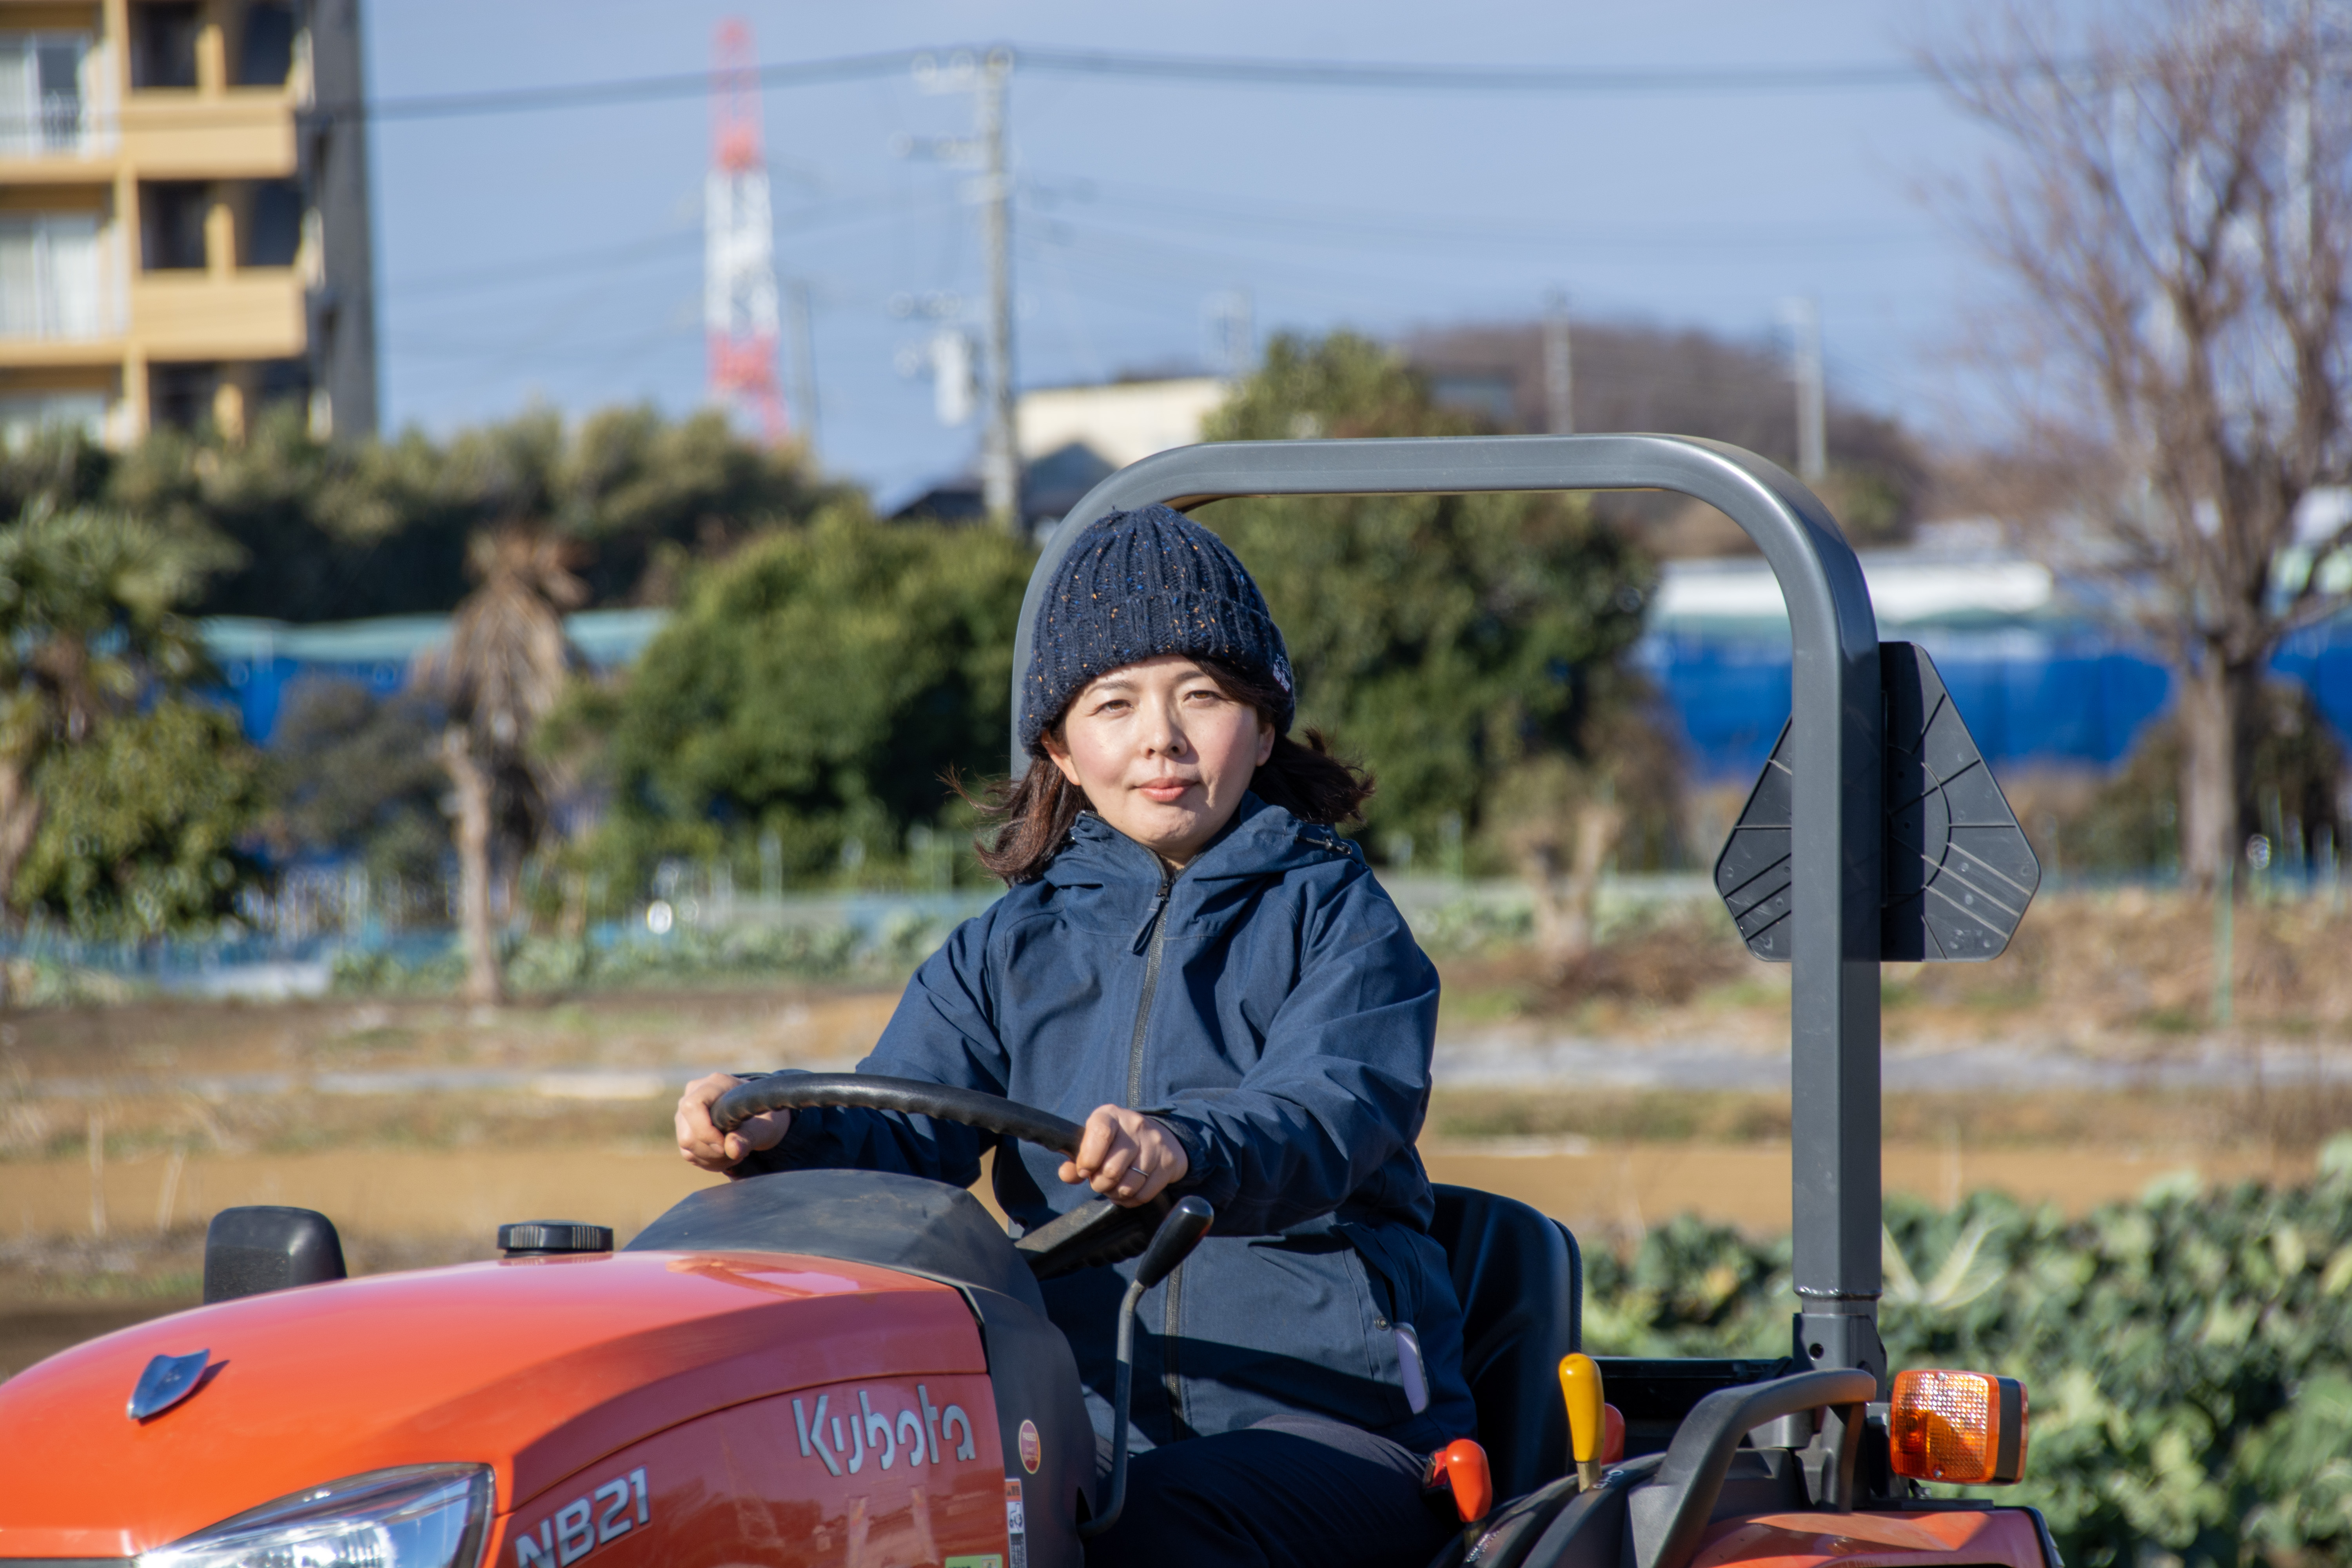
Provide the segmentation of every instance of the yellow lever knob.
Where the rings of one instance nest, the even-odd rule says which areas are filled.
[[[1601,1373],[1591,1356],[1573,1352],[1561,1360],[1558,1372],[1569,1422],[1570,1455],[1580,1467],[1599,1463],[1604,1441],[1604,1394]]]

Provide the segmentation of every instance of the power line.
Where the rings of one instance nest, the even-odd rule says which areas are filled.
[[[1187,234],[1197,232],[1200,219],[1252,236],[1267,229],[1290,230],[1302,243],[1357,246],[1368,235],[1392,246],[1450,252],[1466,246],[1518,245],[1555,249],[1568,243],[1585,249],[1681,249],[1715,242],[1723,232],[1720,221],[1633,225],[1613,222],[1595,231],[1516,225],[1468,215],[1341,207],[1299,203],[1253,203],[1169,188],[1084,183],[1091,193],[1063,199],[1044,185],[1024,206],[1045,223],[1095,221],[1076,215],[1092,206],[1131,208],[1171,219],[1164,226]],[[1932,233],[1826,228],[1820,225],[1794,222],[1765,230],[1743,229],[1739,243],[1746,248],[1797,246],[1809,248],[1910,246],[1941,243]]]
[[[446,119],[542,111],[628,102],[707,97],[711,89],[710,73],[707,69],[532,88],[511,88],[320,104],[312,112],[323,118],[389,121]],[[753,72],[761,89],[805,86],[875,78],[908,71],[923,50],[895,51],[760,66]]]
[[[484,268],[399,279],[383,286],[383,291],[406,301],[534,283],[546,277],[615,270],[642,262],[672,260],[681,254],[698,252],[704,241],[699,230],[683,229],[609,247],[535,257]],[[914,215],[930,215],[957,209],[959,204],[951,199],[847,201],[778,213],[775,225],[781,237],[797,238]]]
[[[1654,67],[1600,68],[1254,59],[1225,57],[1188,57],[1018,47],[1013,50],[1018,67],[1060,73],[1198,81],[1258,86],[1454,91],[1511,91],[1640,94],[1733,91],[1807,91],[1935,85],[1936,77],[1912,64],[1858,64],[1725,68]]]
[[[1570,93],[1614,96],[1808,92],[1916,88],[1937,85],[1937,74],[1912,63],[1790,64],[1787,66],[1565,68],[1332,61],[1164,55],[1007,46],[1017,69],[1058,75],[1203,82],[1235,86],[1409,91]],[[309,112],[320,119],[403,121],[503,115],[702,97],[710,90],[707,70],[534,87],[514,87],[320,104]],[[984,58],[991,50],[903,49],[760,66],[755,74],[762,89],[789,89],[911,73],[944,57]]]

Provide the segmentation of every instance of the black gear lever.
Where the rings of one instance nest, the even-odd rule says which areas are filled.
[[[1182,1198],[1161,1222],[1146,1248],[1119,1307],[1117,1337],[1111,1480],[1108,1503],[1099,1516],[1078,1526],[1080,1537],[1091,1539],[1115,1525],[1123,1509],[1127,1478],[1135,1313],[1143,1294],[1168,1276],[1189,1256],[1214,1222],[1213,1207],[1195,1195]]]

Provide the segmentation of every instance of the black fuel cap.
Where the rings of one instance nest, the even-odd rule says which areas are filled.
[[[498,1232],[498,1244],[502,1254],[508,1257],[602,1253],[613,1251],[614,1232],[610,1227],[580,1222],[539,1220],[501,1225]]]

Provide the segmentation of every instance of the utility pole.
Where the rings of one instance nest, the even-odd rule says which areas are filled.
[[[980,205],[987,293],[987,320],[983,348],[983,423],[981,475],[984,507],[994,521],[1017,534],[1024,527],[1020,500],[1020,468],[1013,393],[1013,318],[1010,246],[1012,185],[1006,146],[1006,95],[1014,61],[1011,50],[999,47],[976,58],[968,51],[955,51],[944,60],[926,53],[911,62],[916,85],[925,93],[974,92],[975,131],[970,139],[894,138],[892,145],[901,156],[922,156],[980,171],[964,187],[965,197]]]
[[[1210,296],[1203,307],[1204,349],[1209,366],[1224,380],[1237,382],[1246,378],[1255,367],[1255,350],[1253,298],[1248,289],[1236,287]]]
[[[983,503],[992,521],[1016,533],[1024,526],[1020,505],[1020,469],[1013,397],[1013,310],[1010,248],[1011,190],[1005,146],[1005,99],[1013,59],[1009,49],[992,49],[981,63],[976,84],[977,118],[976,137],[981,143],[984,167],[976,195],[982,206],[983,247],[987,269],[988,321],[985,353],[986,415],[982,467]]]
[[[804,279],[794,279],[786,286],[787,322],[793,374],[792,401],[804,450],[812,465],[819,461],[819,415],[809,285]]]
[[[1555,289],[1547,294],[1544,327],[1544,361],[1548,432],[1554,435],[1571,435],[1576,432],[1571,402],[1573,386],[1570,331],[1566,295]]]
[[[1817,484],[1826,477],[1825,423],[1825,387],[1818,302],[1804,296],[1783,300],[1780,312],[1791,333],[1792,375],[1796,396],[1799,477],[1808,484]]]

